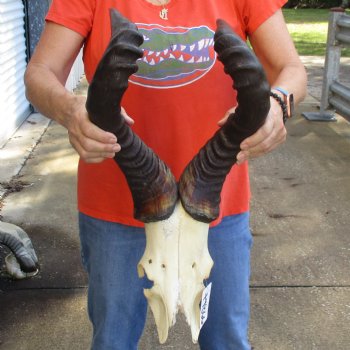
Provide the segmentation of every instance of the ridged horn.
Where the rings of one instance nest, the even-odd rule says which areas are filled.
[[[225,72],[230,75],[234,82],[233,86],[237,91],[238,108],[228,118],[226,122],[205,145],[186,167],[180,179],[179,186],[180,197],[185,210],[196,220],[209,223],[217,218],[219,214],[220,194],[226,176],[236,161],[236,157],[240,149],[240,143],[246,138],[254,133],[263,125],[270,108],[270,101],[269,97],[270,89],[263,68],[253,53],[239,36],[235,34],[226,22],[219,19],[217,23],[217,28],[214,38],[214,48],[218,55],[218,59],[223,63]]]
[[[18,226],[0,221],[0,245],[4,245],[8,247],[11,251],[17,260],[20,267],[22,271],[28,273],[33,272],[37,270],[39,266],[37,257],[31,241],[29,237],[25,231]]]
[[[176,181],[169,169],[150,148],[146,146],[127,124],[121,114],[121,101],[124,93],[128,86],[128,79],[130,75],[136,72],[138,68],[136,62],[143,55],[143,51],[138,47],[143,43],[143,37],[138,31],[137,27],[114,9],[110,9],[112,33],[111,40],[97,68],[88,90],[86,106],[91,121],[102,129],[114,133],[121,147],[121,151],[117,153],[114,159],[121,169],[125,176],[132,194],[134,205],[134,218],[144,222],[150,222],[162,220],[169,217],[173,211],[178,197]]]

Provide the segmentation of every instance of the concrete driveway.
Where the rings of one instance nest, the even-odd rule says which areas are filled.
[[[317,101],[310,94],[298,109],[298,116],[288,123],[288,142],[268,156],[251,161],[252,193],[252,229],[254,240],[252,261],[251,298],[252,312],[250,334],[252,344],[256,350],[348,350],[350,342],[350,231],[350,123],[339,117],[337,123],[309,122],[299,115],[301,111],[317,111]],[[0,152],[0,180],[3,194],[7,194],[1,202],[1,214],[4,221],[11,222],[24,228],[32,239],[40,261],[41,269],[38,275],[28,280],[14,281],[8,278],[2,265],[6,250],[0,246],[0,311],[0,348],[6,350],[89,349],[91,330],[87,317],[85,304],[87,279],[80,263],[75,197],[77,156],[68,143],[65,129],[54,123],[49,124],[41,115],[33,115]],[[184,349],[199,349],[191,341],[189,329],[181,316],[171,331],[169,339],[163,346],[159,346],[153,318],[150,314],[140,347],[141,350]]]

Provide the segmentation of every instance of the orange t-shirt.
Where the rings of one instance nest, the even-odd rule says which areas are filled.
[[[226,20],[241,37],[245,38],[284,4],[286,0],[267,0],[263,1],[249,0],[203,0],[199,1],[179,0],[172,0],[166,7],[168,11],[166,20],[161,18],[162,7],[153,5],[145,0],[53,0],[46,20],[55,22],[77,32],[85,37],[84,56],[85,71],[88,82],[92,79],[95,69],[109,42],[111,32],[110,28],[109,9],[113,7],[137,25],[144,37],[144,57],[138,61],[139,71],[129,78],[129,85],[121,104],[135,121],[133,129],[147,145],[151,147],[170,168],[177,180],[187,164],[218,128],[217,123],[225,114],[227,110],[236,104],[236,97],[231,78],[224,73],[222,64],[218,61],[213,48],[213,37],[218,17]],[[136,226],[144,225],[133,218],[133,204],[131,194],[124,176],[114,160],[108,159],[99,164],[88,164],[80,159],[78,174],[78,207],[81,212],[100,219]],[[249,187],[248,164],[233,166],[225,181],[221,195],[221,205],[220,216],[214,224],[220,221],[223,216],[246,212],[249,208],[250,191]]]

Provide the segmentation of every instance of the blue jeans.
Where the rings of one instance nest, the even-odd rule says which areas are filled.
[[[80,213],[79,217],[82,258],[83,264],[89,275],[88,302],[88,310],[90,319],[93,325],[92,350],[136,350],[145,324],[147,308],[147,302],[143,294],[143,288],[150,288],[152,284],[145,278],[140,279],[137,274],[137,265],[143,254],[145,247],[145,235],[143,229],[99,220]],[[252,239],[249,228],[249,212],[237,215],[226,217],[220,224],[209,231],[209,251],[214,261],[214,265],[208,283],[212,281],[212,289],[210,301],[208,318],[200,333],[199,342],[201,350],[249,350],[250,346],[247,338],[249,318],[249,298],[250,252]]]

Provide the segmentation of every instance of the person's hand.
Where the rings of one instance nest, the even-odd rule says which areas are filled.
[[[230,108],[225,114],[223,118],[218,121],[218,126],[222,127],[226,122],[230,114],[234,113],[236,109],[236,105],[235,107]]]
[[[76,101],[72,115],[67,121],[65,126],[68,131],[70,143],[84,161],[88,163],[97,163],[101,162],[107,158],[113,158],[121,149],[120,145],[117,143],[117,139],[115,135],[109,132],[104,131],[92,123],[89,119],[85,106],[86,98],[78,95]],[[133,119],[128,116],[122,107],[122,114],[129,125],[134,123]]]
[[[271,107],[265,122],[263,126],[255,133],[251,136],[242,141],[240,146],[241,150],[237,156],[237,164],[241,164],[245,161],[249,159],[258,157],[272,151],[278,146],[283,143],[286,139],[287,132],[285,127],[283,121],[282,111],[280,105],[272,98],[270,97]]]
[[[238,165],[249,159],[261,156],[271,151],[285,141],[287,132],[283,123],[283,119],[281,107],[275,100],[271,98],[271,108],[264,124],[256,133],[242,141],[240,146],[241,150],[237,155],[237,163]],[[220,127],[224,125],[230,114],[235,112],[236,106],[227,111],[225,115],[218,123]]]

